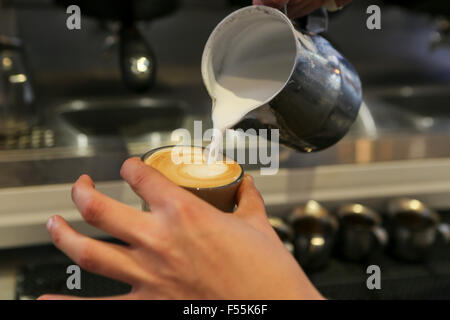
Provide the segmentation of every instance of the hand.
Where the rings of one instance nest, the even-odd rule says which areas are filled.
[[[287,5],[288,16],[292,19],[301,17],[307,15],[321,7],[330,0],[253,0],[254,5],[264,5],[280,9]],[[336,6],[339,7],[343,6],[351,2],[353,0],[335,0]]]
[[[86,175],[80,177],[72,188],[72,198],[83,217],[88,223],[124,241],[129,245],[112,244],[89,238],[77,232],[62,217],[54,216],[48,222],[47,227],[54,244],[83,269],[130,284],[132,288],[130,294],[102,299],[318,299],[322,298],[279,239],[267,220],[263,201],[250,176],[245,177],[237,194],[238,208],[234,214],[226,214],[172,183],[156,170],[146,165],[139,158],[131,158],[124,163],[121,174],[137,194],[152,206],[152,213],[142,212],[110,198],[95,190],[93,181]],[[67,296],[44,295],[39,299],[75,299]]]

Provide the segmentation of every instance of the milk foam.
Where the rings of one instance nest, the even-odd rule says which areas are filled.
[[[208,179],[216,177],[224,174],[228,169],[227,165],[223,163],[213,163],[208,165],[200,164],[201,165],[195,164],[190,164],[184,165],[181,171],[185,174],[190,176],[194,178],[203,179]]]
[[[227,158],[208,164],[205,157],[201,157],[203,149],[196,147],[168,147],[155,152],[145,160],[146,164],[153,167],[159,171],[172,181],[181,186],[195,188],[209,188],[227,185],[237,180],[242,174],[242,170],[239,164]],[[173,158],[174,154],[177,156],[175,161]],[[200,159],[196,156],[200,155]],[[185,161],[178,161],[180,159]]]

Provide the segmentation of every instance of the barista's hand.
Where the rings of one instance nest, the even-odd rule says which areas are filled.
[[[332,4],[332,0],[253,0],[254,5],[264,5],[269,6],[280,9],[287,5],[287,8],[289,17],[293,19],[307,15],[326,4]],[[335,4],[335,7],[341,7],[351,2],[353,0],[334,0]]]
[[[124,163],[121,174],[137,194],[151,205],[152,213],[142,212],[110,198],[95,190],[93,181],[86,175],[79,178],[72,189],[72,198],[85,220],[90,224],[126,242],[127,246],[108,243],[86,237],[71,228],[63,218],[55,216],[50,219],[47,226],[54,244],[82,268],[133,285],[130,294],[107,299],[318,299],[323,298],[310,282],[294,259],[281,242],[267,220],[263,201],[250,176],[246,176],[238,192],[238,210],[233,214],[225,214],[183,189],[175,185],[156,170],[146,165],[139,158],[131,158]],[[72,299],[72,297],[45,295],[39,299]]]

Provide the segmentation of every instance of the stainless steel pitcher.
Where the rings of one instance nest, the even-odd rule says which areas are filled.
[[[362,91],[360,79],[353,66],[322,37],[311,32],[303,33],[297,30],[287,16],[278,10],[263,6],[249,6],[236,11],[225,18],[213,31],[205,47],[202,62],[202,74],[205,85],[213,100],[215,96],[213,81],[221,76],[224,63],[244,63],[255,57],[260,58],[282,49],[287,54],[293,54],[288,71],[279,89],[270,93],[270,97],[259,106],[245,116],[233,129],[279,129],[280,142],[297,150],[305,152],[319,151],[331,146],[344,137],[355,120],[362,102]],[[261,78],[270,79],[270,68],[262,68],[255,74],[249,74],[245,76],[256,80]],[[237,44],[247,42],[252,39],[252,43],[240,55],[233,51]]]

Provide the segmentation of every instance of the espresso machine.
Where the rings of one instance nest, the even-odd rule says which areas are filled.
[[[49,111],[59,122],[60,114],[71,121],[61,121],[64,130],[70,131],[70,139],[64,140],[66,131],[55,134],[56,145],[50,148],[0,150],[0,249],[6,248],[18,260],[10,274],[19,274],[15,288],[16,298],[32,298],[58,283],[64,284],[66,273],[56,280],[55,275],[70,263],[51,247],[44,226],[48,216],[58,211],[80,231],[90,236],[105,236],[85,225],[70,199],[70,189],[74,180],[82,173],[87,173],[95,179],[98,190],[130,206],[140,206],[140,201],[121,180],[118,173],[123,162],[129,156],[142,154],[160,143],[168,145],[162,129],[185,127],[194,120],[210,118],[211,101],[204,87],[199,70],[201,52],[209,34],[221,19],[235,9],[210,0],[174,1],[117,1],[91,1],[1,0],[2,8],[19,7],[25,2],[45,2],[52,12],[47,15],[57,21],[41,30],[51,30],[54,25],[65,29],[65,8],[70,4],[79,4],[82,14],[90,17],[80,32],[72,32],[74,43],[66,43],[66,34],[58,38],[65,53],[83,45],[94,47],[90,54],[102,46],[93,46],[106,38],[104,33],[95,35],[97,21],[113,21],[116,28],[107,31],[120,39],[116,52],[122,58],[108,65],[105,78],[109,77],[113,68],[120,65],[117,76],[104,82],[102,94],[97,93],[99,79],[84,75],[86,80],[58,83],[58,77],[47,87],[64,89],[61,101],[40,101],[38,86],[31,86],[33,63],[8,75],[23,74],[28,81],[14,83],[19,93],[32,92],[34,98],[16,108],[19,114],[32,116],[35,108]],[[349,117],[339,113],[334,119],[321,113],[326,134],[300,145],[294,137],[299,132],[287,130],[286,141],[292,148],[281,147],[279,174],[272,176],[259,176],[253,167],[245,167],[245,171],[255,176],[255,182],[264,197],[268,213],[278,218],[278,227],[288,220],[288,215],[296,207],[314,200],[334,215],[343,204],[354,204],[345,216],[361,214],[361,209],[370,208],[384,217],[387,201],[406,197],[415,199],[408,202],[410,206],[421,202],[440,215],[442,222],[450,223],[448,189],[450,182],[450,154],[447,148],[450,130],[443,130],[433,136],[434,125],[445,122],[445,115],[411,120],[395,108],[382,108],[385,101],[404,104],[409,110],[419,104],[427,110],[435,103],[445,107],[445,92],[430,86],[423,90],[412,85],[397,85],[393,79],[397,74],[390,69],[407,59],[395,58],[394,65],[382,64],[387,46],[384,41],[377,42],[380,68],[371,58],[361,64],[363,52],[354,48],[363,46],[364,35],[372,42],[393,32],[383,20],[383,32],[359,31],[360,23],[346,28],[341,23],[365,15],[366,6],[374,1],[356,0],[343,10],[335,12],[318,11],[293,23],[294,27],[327,39],[340,53],[333,51],[336,57],[344,55],[354,68],[326,74],[335,80],[339,73],[359,76],[364,90],[364,103],[352,109]],[[404,262],[383,253],[383,295],[376,291],[369,292],[365,286],[367,262],[379,263],[376,256],[363,263],[343,260],[330,251],[328,266],[310,273],[312,280],[331,298],[360,298],[379,299],[386,296],[396,298],[448,297],[448,246],[441,245],[437,248],[439,259],[424,263]],[[8,34],[7,51],[11,60],[21,61],[21,57],[30,57],[26,42],[47,35],[32,32],[33,26],[22,26],[23,33]],[[134,128],[136,118],[154,119],[141,126],[150,133],[141,141],[119,137],[120,130],[112,130],[111,122],[130,122]],[[86,273],[87,285],[86,294],[99,295],[126,292],[129,288]],[[447,0],[438,1],[394,1],[409,9],[413,9],[433,17],[440,14],[449,16]],[[439,48],[447,42],[445,22],[436,27],[438,34],[427,49]],[[399,234],[392,250],[405,255],[410,252],[409,240]],[[286,101],[296,96],[298,87],[292,84],[282,98],[280,111],[288,109]],[[382,85],[372,89],[367,72],[378,68]],[[245,128],[266,127],[274,123],[262,123],[256,116],[239,125]],[[339,217],[342,223],[349,226],[343,240],[354,237],[353,219]],[[157,19],[148,34],[135,22]],[[436,220],[427,218],[422,210],[418,215],[437,232]],[[182,123],[173,121],[182,105],[187,111]],[[319,248],[325,232],[314,233],[310,237]],[[299,239],[287,228],[281,228],[285,240]],[[383,16],[393,1],[375,1],[381,6]],[[45,52],[34,44],[36,59],[46,59]],[[373,237],[372,226],[364,227],[361,232],[364,237]],[[181,13],[173,19],[158,19],[177,9]],[[404,224],[401,220],[394,228],[393,235],[403,232]],[[77,96],[70,86],[76,83],[83,89]],[[44,122],[44,133],[53,128],[54,122]],[[150,45],[161,52],[156,63]],[[152,2],[159,13],[144,8]],[[356,250],[353,246],[363,242],[351,241],[347,249]],[[315,100],[323,91],[309,91]],[[295,117],[287,117],[290,126],[296,126]],[[22,14],[22,22],[37,13]],[[92,65],[106,59],[99,54]],[[109,144],[109,139],[120,141],[119,146]],[[383,130],[390,124],[394,124],[387,135]],[[157,63],[159,79],[153,82]],[[231,2],[250,5],[252,0]],[[182,47],[183,51],[175,54],[174,46]],[[408,126],[408,131],[401,131],[400,125]],[[193,3],[189,8],[181,6],[186,2]],[[4,87],[0,79],[0,98]],[[343,37],[335,36],[344,28]],[[310,127],[319,127],[318,123],[311,122]],[[128,90],[118,90],[125,83]],[[186,40],[180,43],[166,39]],[[86,61],[73,61],[78,66]],[[79,37],[84,31],[89,37]],[[295,251],[290,242],[287,247]],[[342,17],[335,26],[331,24]],[[16,80],[26,79],[20,75]]]
[[[139,21],[151,21],[172,13],[179,7],[179,0],[156,0],[146,1],[142,0],[122,1],[118,0],[110,1],[96,1],[80,0],[76,1],[66,0],[54,0],[57,4],[65,8],[71,5],[78,5],[82,10],[82,14],[103,21],[117,21],[120,25],[118,33],[119,39],[119,49],[120,55],[119,62],[123,80],[125,84],[131,91],[142,92],[151,88],[154,84],[156,76],[157,64],[157,59],[150,44],[146,41],[135,24]]]
[[[22,42],[17,35],[17,31],[15,27],[15,16],[13,10],[8,10],[0,9],[0,50],[0,145],[3,147],[8,147],[12,139],[28,133],[34,121],[34,104],[35,96],[28,64],[26,57],[26,51]]]

